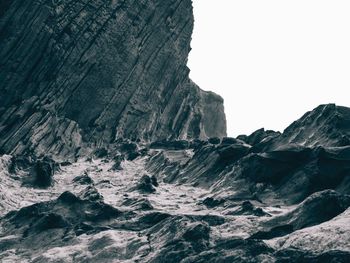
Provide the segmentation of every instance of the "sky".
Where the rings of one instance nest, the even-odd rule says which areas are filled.
[[[191,71],[189,77],[203,89],[213,91],[223,97],[228,127],[228,135],[249,134],[262,127],[282,132],[286,127],[305,113],[321,104],[332,103],[350,107],[350,0],[344,0],[193,0],[195,23],[188,65]]]

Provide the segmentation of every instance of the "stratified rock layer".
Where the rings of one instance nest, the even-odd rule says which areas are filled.
[[[188,77],[189,70],[186,65],[188,56],[193,25],[192,5],[190,0],[158,0],[146,1],[98,0],[24,1],[1,1],[0,22],[0,133],[0,148],[3,152],[17,154],[32,152],[38,155],[50,153],[55,156],[74,156],[75,152],[88,144],[99,147],[122,137],[133,139],[150,140],[176,138],[188,139],[192,138],[223,137],[227,131],[222,99],[215,94],[200,90]]]

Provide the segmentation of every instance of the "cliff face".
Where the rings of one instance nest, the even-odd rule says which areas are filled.
[[[0,149],[5,153],[20,154],[33,152],[37,154],[50,153],[55,156],[69,156],[88,144],[99,147],[122,137],[149,141],[161,139],[178,138],[184,139],[214,137],[223,137],[226,133],[226,123],[223,108],[223,100],[217,95],[200,90],[188,77],[189,70],[186,65],[188,56],[193,25],[192,5],[190,0],[181,0],[124,1],[120,0],[70,1],[66,0],[52,1],[41,0],[33,1],[15,1],[1,1],[0,22],[0,128]]]
[[[210,262],[348,262],[350,255],[350,109],[333,105],[322,105],[297,120],[282,133],[260,129],[249,136],[243,135],[235,139],[225,137],[226,125],[222,99],[214,93],[201,91],[188,77],[187,59],[193,23],[191,0],[32,0],[0,0],[0,262],[144,262],[149,263]]]

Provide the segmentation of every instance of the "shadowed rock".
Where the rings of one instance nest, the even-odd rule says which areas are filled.
[[[73,182],[83,185],[87,185],[95,183],[94,182],[90,176],[89,178],[89,176],[85,171],[84,174],[76,177],[73,180]]]
[[[254,239],[270,239],[272,238],[286,235],[294,231],[304,228],[319,224],[332,219],[346,210],[350,205],[350,197],[341,195],[335,191],[328,190],[316,193],[309,197],[296,208],[289,212],[283,215],[277,216],[269,220],[264,223],[264,228],[269,230],[262,230],[250,237]],[[267,228],[271,227],[271,229]]]
[[[226,135],[226,123],[222,98],[213,93],[200,90],[189,78],[189,70],[186,66],[193,26],[192,1],[167,0],[163,1],[157,0],[145,3],[117,1],[92,1],[87,4],[82,0],[72,2],[67,0],[59,1],[16,1],[6,1],[5,7],[1,9],[0,72],[0,148],[4,153],[23,154],[30,150],[37,155],[50,153],[57,159],[74,159],[85,152],[90,146],[94,149],[104,147],[119,138],[128,138],[135,141],[141,139],[149,141],[171,138],[189,139],[193,138],[222,137]]]
[[[142,176],[139,183],[137,187],[138,190],[145,193],[153,193],[156,191],[155,187],[159,185],[158,184],[155,177],[151,177],[145,174],[145,175]]]
[[[77,230],[77,234],[80,235],[84,231],[86,232],[98,229],[103,222],[120,217],[123,214],[119,210],[102,202],[101,199],[89,198],[82,199],[78,197],[70,192],[64,192],[60,197],[52,201],[34,204],[34,205],[22,208],[18,211],[13,211],[9,213],[4,217],[3,224],[6,228],[6,233],[21,234],[25,238],[33,239],[37,236],[50,230],[54,230],[60,235],[62,234],[61,230],[66,233]],[[47,242],[54,241],[54,237],[49,237]]]

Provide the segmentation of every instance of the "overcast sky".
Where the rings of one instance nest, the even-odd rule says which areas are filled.
[[[320,104],[329,103],[350,106],[350,0],[217,0],[194,0],[195,26],[192,43],[192,49],[188,63],[191,70],[190,76],[202,89],[216,92],[224,98],[229,135],[248,134],[261,127],[281,131],[307,111],[311,110]]]

